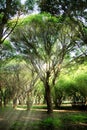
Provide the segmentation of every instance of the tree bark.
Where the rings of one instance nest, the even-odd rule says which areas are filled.
[[[2,107],[3,96],[3,92],[1,88],[1,83],[0,86],[0,107]]]
[[[49,84],[47,83],[49,82],[46,82],[45,87],[45,98],[47,105],[47,113],[50,114],[53,112],[53,109],[51,97],[51,89]]]
[[[30,110],[32,105],[31,98],[30,100],[31,97],[29,92],[27,92],[27,103],[26,101],[27,105],[27,110]]]
[[[2,44],[2,40],[1,42],[3,35],[3,28],[4,28],[3,24],[0,24],[0,45]]]
[[[2,97],[0,97],[0,109],[2,106]]]
[[[15,109],[17,106],[17,98],[14,98],[13,101],[13,108]]]
[[[4,102],[4,106],[5,108],[7,104],[7,100],[5,96],[3,100]]]

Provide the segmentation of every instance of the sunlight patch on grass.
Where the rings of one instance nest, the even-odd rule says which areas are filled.
[[[28,110],[25,116],[24,115],[22,119],[25,120],[23,123],[24,124],[21,130],[24,130],[28,125],[29,124],[30,124],[32,116],[33,116],[33,112],[30,110],[29,112]],[[35,119],[34,118],[34,120],[35,120]]]

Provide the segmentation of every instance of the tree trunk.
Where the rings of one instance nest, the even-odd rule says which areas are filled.
[[[0,107],[2,107],[3,96],[3,92],[1,88],[1,83],[0,86]]]
[[[49,86],[48,82],[46,82],[45,87],[45,97],[47,105],[47,108],[48,112],[47,110],[48,114],[51,114],[53,112],[53,108],[52,104],[51,95],[50,84]]]
[[[2,107],[2,97],[0,97],[0,107]]]
[[[29,92],[27,92],[27,103],[26,101],[27,105],[27,110],[30,110],[32,105],[31,98],[30,100],[31,97]]]
[[[6,97],[5,96],[3,100],[4,102],[4,107],[6,107],[7,103]]]
[[[0,46],[2,43],[3,33],[4,25],[5,24],[1,24],[0,27]]]
[[[13,108],[15,109],[17,106],[17,98],[14,98],[13,101]]]
[[[30,110],[29,98],[29,93],[27,93],[27,103],[26,101],[27,106],[27,110]]]

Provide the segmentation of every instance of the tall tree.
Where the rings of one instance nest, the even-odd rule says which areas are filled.
[[[43,83],[45,90],[45,98],[47,103],[48,113],[51,113],[53,110],[52,106],[52,102],[51,98],[52,98],[51,92],[51,88],[55,85],[56,79],[57,78],[59,74],[61,69],[65,63],[65,59],[70,52],[71,52],[76,49],[77,49],[77,42],[80,38],[81,33],[80,32],[79,26],[74,23],[68,18],[66,18],[66,20],[64,24],[62,24],[62,17],[58,17],[58,18],[52,16],[48,14],[41,14],[29,17],[28,17],[17,27],[11,36],[11,40],[18,49],[22,55],[28,59],[30,61],[36,72],[39,76],[40,79]]]
[[[87,23],[87,0],[79,0],[81,1],[77,0],[72,0],[74,1],[70,0],[40,0],[39,2],[39,6],[41,10],[41,12],[45,12],[52,13],[50,14],[57,16],[61,16],[62,14],[63,18],[63,21],[64,23],[67,16],[74,22],[76,22],[76,24],[78,24],[81,29],[83,27],[80,27],[82,21],[83,26],[85,27],[87,26],[86,21]],[[82,32],[83,38],[84,43],[87,45],[87,31],[85,34],[85,29],[83,30],[79,30]],[[74,20],[74,18],[76,19],[78,20]]]
[[[11,32],[8,32],[8,29],[10,28],[6,28],[6,25],[9,19],[10,19],[21,10],[21,2],[18,0],[1,0],[0,3],[0,47],[2,43],[9,34],[11,33],[15,26],[9,31]],[[16,26],[16,23],[15,24]]]

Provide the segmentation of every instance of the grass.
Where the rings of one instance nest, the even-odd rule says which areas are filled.
[[[46,118],[40,122],[40,125],[42,129],[49,129],[47,130],[51,129],[50,130],[52,129],[53,130],[57,128],[60,128],[62,125],[61,120],[58,118],[57,118],[50,117]]]
[[[85,114],[81,113],[74,113],[76,114],[70,113],[65,113],[61,115],[61,113],[55,113],[54,111],[53,117],[49,116],[48,118],[48,116],[39,121],[32,122],[28,122],[27,126],[22,123],[24,122],[16,122],[11,126],[12,130],[18,130],[22,128],[26,128],[32,130],[48,130],[46,129],[54,130],[58,130],[56,129],[63,130],[61,129],[65,130],[69,129],[74,130],[72,129],[81,130],[79,129],[83,130],[81,129],[86,130],[87,128],[87,126],[81,125],[79,124],[83,123],[87,124],[87,114],[83,113]]]
[[[17,121],[10,126],[10,130],[18,130],[23,129],[23,130],[27,129],[32,130],[38,130],[39,128],[39,123],[34,122],[36,123],[33,122],[32,124],[31,122],[26,125],[26,123],[25,125],[23,121]]]
[[[19,110],[13,110],[12,107],[7,106],[6,108],[0,108],[0,119],[3,119],[1,120],[0,121],[0,129],[2,129],[2,121],[3,123],[4,124],[7,120],[7,124],[9,125],[10,130],[21,130],[19,129],[26,130],[49,130],[47,129],[54,130],[70,130],[68,129],[73,130],[73,129],[78,130],[86,130],[87,128],[87,111],[75,111],[69,110],[69,111],[65,109],[65,111],[60,111],[62,110],[56,111],[54,111],[53,115],[48,115],[44,109],[46,109],[46,106],[41,106],[37,105],[39,106],[33,106],[31,111]],[[20,108],[25,108],[26,110],[26,106],[17,106]],[[3,125],[3,130],[4,129],[5,125]],[[42,109],[43,109],[43,111],[39,111]],[[17,119],[16,117],[17,115]]]
[[[50,117],[46,118],[40,121],[36,122],[31,122],[27,124],[27,127],[26,124],[23,123],[23,121],[17,121],[11,125],[10,130],[18,130],[23,128],[25,129],[23,130],[28,129],[32,130],[30,129],[34,130],[47,129],[49,129],[50,128],[50,130],[51,130],[51,128],[53,129],[54,128],[58,128],[62,125],[60,119],[56,118],[53,118]]]
[[[70,120],[74,123],[87,123],[87,115],[80,114],[78,115],[71,115],[70,114],[69,119],[72,119]]]
[[[81,122],[82,123],[87,123],[87,114],[80,113],[78,114],[79,113],[75,114],[77,113],[73,114],[72,113],[70,114],[66,114],[62,117],[61,118],[62,120],[67,122],[68,120],[68,122],[77,123]]]

